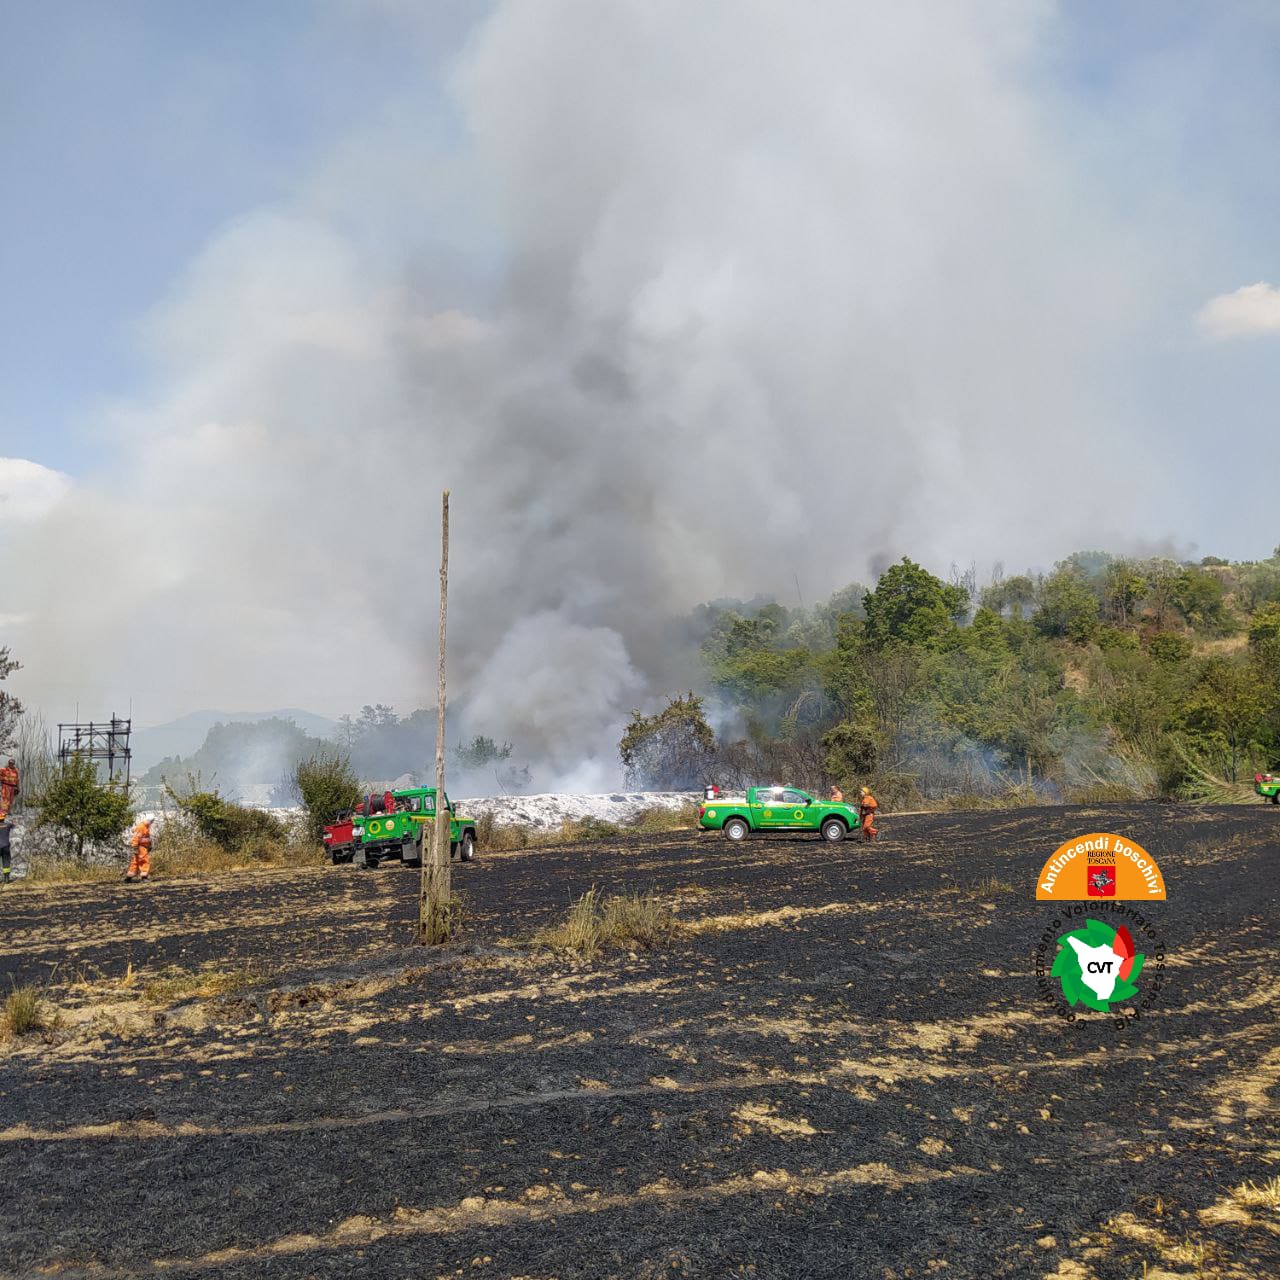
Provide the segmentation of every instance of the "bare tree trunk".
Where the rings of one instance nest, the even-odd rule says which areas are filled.
[[[451,931],[450,813],[446,810],[444,784],[446,684],[445,677],[448,563],[449,547],[449,490],[442,493],[442,538],[438,651],[437,737],[435,767],[435,815],[430,856],[426,856],[424,831],[419,924],[419,941],[424,944],[440,944],[448,941]]]

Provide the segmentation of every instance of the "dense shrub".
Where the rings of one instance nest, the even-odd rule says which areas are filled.
[[[285,824],[273,814],[225,799],[216,791],[192,791],[182,796],[166,783],[166,791],[182,813],[190,819],[199,835],[229,852],[240,852],[252,845],[260,845],[264,842],[283,842],[288,834]]]
[[[86,845],[107,844],[119,841],[132,820],[132,808],[128,794],[123,788],[110,786],[100,782],[94,762],[80,756],[73,756],[67,760],[45,784],[40,799],[38,826],[53,828],[66,835],[72,844],[77,861],[83,857]]]
[[[342,813],[353,809],[360,800],[362,793],[361,784],[351,767],[349,757],[339,752],[321,751],[298,763],[294,772],[293,785],[296,796],[306,811],[306,833],[312,840],[321,841],[324,827],[334,821]]]

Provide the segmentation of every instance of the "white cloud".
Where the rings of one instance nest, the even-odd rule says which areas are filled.
[[[1263,334],[1280,332],[1280,290],[1266,282],[1260,281],[1210,299],[1197,313],[1196,322],[1201,332],[1211,341],[1220,341]]]
[[[26,459],[0,457],[0,520],[26,523],[41,519],[55,508],[69,492],[72,483],[70,477],[63,473]]]

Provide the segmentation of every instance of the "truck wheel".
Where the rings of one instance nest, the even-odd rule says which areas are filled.
[[[462,862],[469,862],[474,860],[475,852],[475,843],[473,834],[470,832],[465,832],[462,838],[459,857]]]
[[[1271,797],[1271,803],[1274,805],[1280,805],[1280,792],[1275,792]]]
[[[749,826],[743,819],[734,817],[728,820],[724,825],[724,834],[730,841],[739,842],[744,841],[749,833]]]
[[[847,828],[844,822],[837,818],[829,818],[822,823],[821,834],[824,840],[831,843],[837,843],[843,840],[847,833]]]

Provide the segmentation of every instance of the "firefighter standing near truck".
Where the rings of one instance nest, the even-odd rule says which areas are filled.
[[[830,790],[830,801],[833,803],[844,803],[844,798],[842,790],[838,786],[833,785]]]
[[[142,817],[134,828],[128,841],[133,851],[129,867],[124,877],[126,882],[145,881],[150,877],[150,855],[152,843],[151,821]]]
[[[878,803],[868,787],[864,786],[861,789],[859,812],[862,819],[862,835],[864,841],[870,841],[875,839],[878,833],[875,823],[875,816],[878,809]]]

